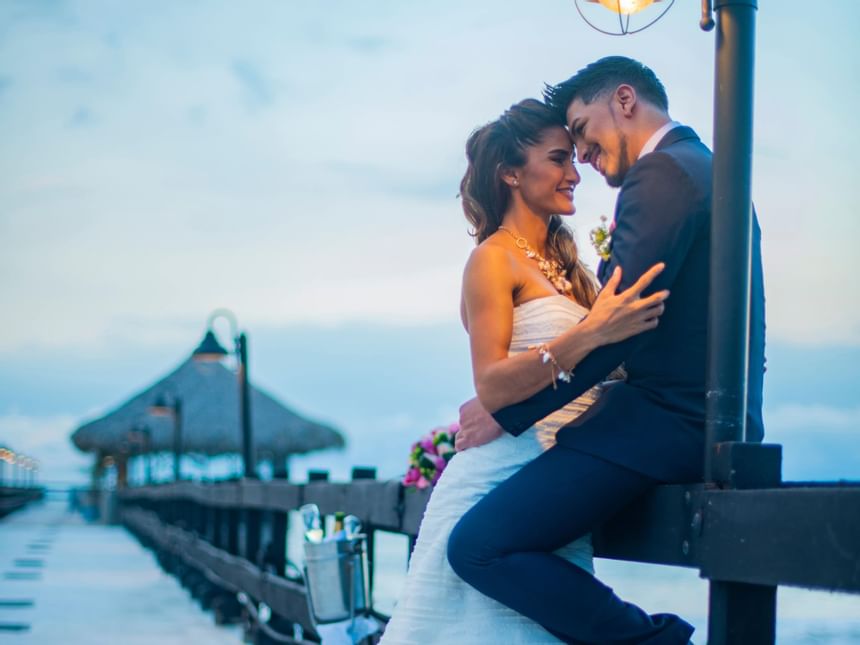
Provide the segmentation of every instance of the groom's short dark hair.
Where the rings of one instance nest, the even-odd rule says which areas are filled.
[[[640,97],[664,111],[668,111],[668,99],[664,86],[651,69],[636,60],[621,56],[611,56],[597,60],[582,69],[569,79],[556,85],[546,85],[543,93],[545,101],[564,121],[568,106],[576,99],[580,99],[586,104],[590,104],[597,97],[614,90],[621,84],[631,85]]]

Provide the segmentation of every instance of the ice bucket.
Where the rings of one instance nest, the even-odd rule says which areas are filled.
[[[309,609],[312,619],[317,625],[348,620],[367,609],[367,597],[365,585],[365,536],[360,536],[352,539],[315,543],[308,542],[304,543],[305,563],[304,571]]]

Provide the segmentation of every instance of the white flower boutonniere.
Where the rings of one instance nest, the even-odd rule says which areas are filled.
[[[614,223],[607,227],[607,217],[604,215],[600,216],[601,224],[590,231],[590,239],[595,250],[602,260],[609,261],[611,256],[611,238],[614,227]]]

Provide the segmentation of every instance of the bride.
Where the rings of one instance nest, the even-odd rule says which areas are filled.
[[[468,168],[461,183],[463,208],[478,244],[465,266],[461,314],[470,338],[473,373],[478,398],[486,409],[498,409],[525,399],[561,379],[569,378],[569,374],[592,349],[622,340],[656,326],[667,292],[659,292],[647,298],[638,297],[663,268],[658,263],[627,291],[615,294],[621,277],[617,272],[598,295],[593,276],[579,261],[574,238],[559,216],[574,213],[573,192],[580,178],[573,164],[573,147],[568,132],[541,101],[527,98],[472,134],[466,145]],[[554,443],[555,432],[589,407],[601,393],[599,385],[517,437],[505,433],[493,442],[458,453],[448,464],[429,500],[409,567],[405,587],[381,641],[386,645],[446,643],[484,645],[488,643],[560,643],[538,624],[478,592],[457,577],[446,560],[448,536],[459,518],[488,492]],[[592,573],[592,548],[588,535],[559,550],[558,554]]]

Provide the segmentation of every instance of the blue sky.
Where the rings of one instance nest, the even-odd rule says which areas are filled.
[[[471,245],[456,196],[467,133],[509,105],[601,56],[616,53],[635,56],[653,67],[669,89],[672,116],[694,127],[709,144],[712,136],[713,36],[697,29],[699,2],[677,2],[660,24],[625,40],[600,35],[583,24],[570,0],[550,0],[527,7],[519,2],[124,2],[6,1],[0,5],[0,395],[0,440],[43,456],[58,467],[70,459],[66,435],[77,422],[116,403],[181,360],[198,340],[209,310],[228,305],[251,334],[259,382],[301,410],[339,423],[353,438],[354,451],[380,437],[406,446],[418,431],[449,418],[470,391],[465,339],[456,327],[460,272]],[[824,428],[857,454],[860,411],[856,397],[860,348],[860,298],[856,289],[858,218],[855,106],[860,102],[856,33],[860,5],[850,0],[815,3],[787,0],[763,4],[758,16],[754,194],[763,229],[771,368],[768,377],[768,429],[805,440],[810,428]],[[611,214],[614,195],[590,169],[584,169],[573,221],[588,260],[595,261],[585,237],[601,214]],[[344,458],[371,459],[359,451]]]

